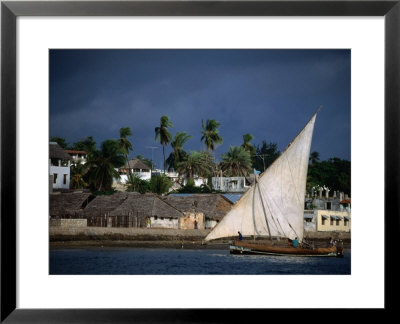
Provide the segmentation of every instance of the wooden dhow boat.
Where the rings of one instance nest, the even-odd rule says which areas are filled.
[[[259,177],[254,173],[255,180],[253,184],[238,201],[234,204],[232,208],[205,238],[205,242],[218,239],[237,236],[239,231],[244,237],[250,237],[254,240],[246,240],[234,241],[230,247],[230,253],[235,254],[254,254],[277,255],[310,256],[327,256],[344,257],[344,246],[315,247],[305,241],[303,232],[304,204],[308,166],[311,144],[315,121],[320,107],[306,125],[276,160]],[[290,246],[287,242],[297,239],[300,244],[296,247]],[[267,238],[267,242],[261,243],[257,242],[256,238]],[[286,246],[281,243],[286,241]]]

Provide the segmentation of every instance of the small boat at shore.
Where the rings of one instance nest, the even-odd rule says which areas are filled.
[[[316,247],[306,241],[303,234],[304,202],[309,158],[312,138],[316,117],[320,109],[318,109],[305,126],[276,160],[259,176],[254,172],[255,180],[253,184],[224,217],[205,238],[205,242],[222,238],[238,236],[239,231],[244,237],[251,238],[235,241],[230,245],[230,253],[238,254],[282,255],[305,256],[323,256],[344,257],[344,251],[343,244],[339,246]],[[260,243],[255,240],[263,237],[270,240],[265,243]],[[295,240],[299,243],[296,247],[288,244]],[[283,240],[284,244],[277,244],[277,240]]]

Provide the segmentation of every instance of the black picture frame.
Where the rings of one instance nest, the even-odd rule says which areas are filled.
[[[1,323],[132,323],[165,322],[188,323],[237,321],[237,316],[252,311],[251,318],[255,318],[264,310],[214,309],[205,311],[201,309],[16,309],[16,274],[16,158],[16,18],[20,16],[383,16],[385,20],[385,154],[385,206],[382,206],[382,214],[376,217],[385,217],[385,303],[384,312],[393,309],[395,298],[394,290],[398,281],[395,268],[389,266],[390,259],[397,256],[394,244],[389,243],[399,236],[399,161],[400,149],[399,142],[400,66],[400,0],[356,1],[315,0],[311,1],[282,0],[238,1],[194,1],[183,0],[177,1],[1,1],[1,243]],[[330,312],[329,321],[339,320],[341,315],[337,312]],[[236,298],[222,293],[220,298]],[[368,238],[369,244],[373,244],[373,238]],[[366,177],[374,175],[372,171]]]

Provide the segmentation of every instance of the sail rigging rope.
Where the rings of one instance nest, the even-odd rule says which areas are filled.
[[[263,209],[264,215],[266,222],[267,227],[270,238],[271,241],[272,239],[271,233],[268,221],[267,216],[265,209],[263,198],[261,194],[260,188],[259,185],[257,186],[261,202]],[[272,213],[270,209],[269,208],[268,203],[267,206],[272,218]],[[258,184],[258,182],[255,183]]]
[[[256,181],[255,184],[253,188],[253,192],[252,209],[253,223],[255,234],[259,235],[259,232],[257,230],[255,216],[255,189],[258,183]]]

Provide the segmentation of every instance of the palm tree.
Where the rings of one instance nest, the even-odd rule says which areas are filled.
[[[128,139],[128,137],[132,136],[133,135],[131,129],[128,127],[124,127],[120,129],[120,137],[119,142],[122,149],[127,159],[128,155],[129,155],[129,151],[133,151],[133,149],[132,145]]]
[[[208,177],[213,174],[214,164],[209,152],[202,152],[194,151],[189,154],[185,160],[177,164],[177,169],[180,174],[186,176],[187,179],[193,179],[195,174],[202,177]]]
[[[138,192],[142,194],[148,192],[150,189],[150,184],[148,181],[141,179],[138,175],[130,173],[128,176],[127,181],[125,184],[126,186],[126,191],[131,192]]]
[[[243,135],[243,144],[241,145],[246,151],[250,153],[251,157],[252,156],[254,155],[256,151],[255,147],[251,144],[250,143],[254,138],[255,137],[251,134],[250,133]]]
[[[314,164],[320,160],[320,156],[319,152],[315,151],[311,153],[310,156],[309,160],[310,160],[312,164]]]
[[[129,137],[133,135],[131,129],[128,127],[122,127],[124,128],[120,128],[120,137],[119,142],[122,150],[125,155],[127,165],[128,173],[129,175],[131,172],[131,171],[129,167],[129,163],[128,159],[129,151],[133,151],[133,147],[127,137]]]
[[[91,154],[88,160],[88,165],[90,168],[90,177],[92,185],[94,188],[100,191],[106,190],[111,190],[113,181],[114,178],[119,179],[120,177],[118,171],[115,169],[120,167],[125,164],[126,159],[120,145],[118,140],[105,140],[101,145],[100,151],[96,151]]]
[[[87,166],[84,163],[83,165],[79,159],[76,163],[71,166],[71,173],[70,186],[75,189],[81,189],[85,188],[88,185],[84,179],[84,177],[88,170]]]
[[[187,134],[186,132],[176,132],[175,136],[173,141],[171,141],[171,146],[173,150],[169,156],[166,161],[168,165],[168,170],[172,169],[173,167],[176,171],[177,165],[178,163],[182,161],[187,157],[187,153],[183,150],[183,145],[193,136]]]
[[[220,136],[218,132],[218,128],[220,125],[220,123],[213,119],[209,120],[208,119],[204,125],[203,119],[202,122],[202,126],[203,130],[201,132],[203,136],[201,137],[201,141],[203,141],[204,140],[206,147],[208,151],[214,151],[215,149],[215,144],[221,144],[223,140],[221,136]]]
[[[166,166],[165,153],[165,146],[167,146],[172,139],[172,135],[169,132],[168,127],[172,127],[173,125],[168,116],[162,116],[160,119],[160,126],[155,128],[155,134],[156,134],[155,138],[156,142],[159,138],[160,139],[160,143],[163,147],[163,151],[164,169],[164,175],[165,173]]]
[[[248,175],[248,174],[251,169],[251,157],[249,153],[242,147],[234,146],[230,146],[229,151],[225,154],[222,155],[222,160],[220,164],[221,168],[226,175],[231,176],[244,176]]]

